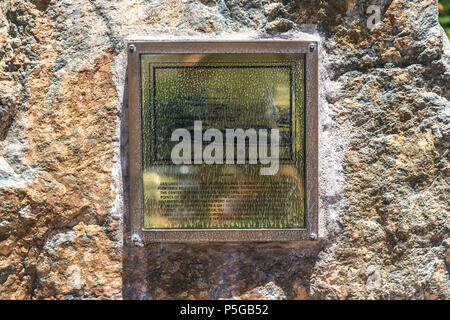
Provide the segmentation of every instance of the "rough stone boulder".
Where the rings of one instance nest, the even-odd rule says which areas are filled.
[[[0,4],[0,299],[155,298],[220,298],[270,296],[267,292],[276,287],[276,297],[292,299],[320,298],[359,299],[401,298],[450,299],[449,260],[450,252],[448,199],[449,195],[450,44],[438,22],[437,0],[376,0],[372,1],[304,0],[137,0],[117,1],[95,0],[2,0]],[[153,245],[137,247],[130,243],[127,219],[127,138],[126,39],[129,35],[156,36],[167,39],[177,36],[203,38],[244,36],[248,38],[288,37],[301,31],[320,38],[320,234],[321,246],[281,243],[174,245]],[[368,28],[368,7],[375,4],[380,8],[381,20],[374,28]]]

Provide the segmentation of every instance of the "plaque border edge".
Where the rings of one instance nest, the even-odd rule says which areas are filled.
[[[128,42],[126,48],[128,53],[127,62],[128,97],[129,163],[128,171],[129,177],[129,222],[132,241],[148,243],[157,242],[262,242],[289,241],[315,241],[319,239],[318,162],[318,145],[319,141],[318,124],[318,74],[319,54],[318,41],[304,40],[280,40],[264,39],[262,40],[241,40],[235,41],[229,40],[161,41],[141,40]],[[140,55],[145,54],[175,54],[179,53],[298,53],[305,54],[305,128],[306,228],[302,229],[197,229],[183,230],[165,229],[143,230],[141,215],[143,190],[142,176],[141,93],[141,76]]]

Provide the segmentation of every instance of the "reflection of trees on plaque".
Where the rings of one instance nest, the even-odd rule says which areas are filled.
[[[303,108],[304,82],[303,75],[304,65],[303,54],[249,54],[223,55],[213,54],[209,55],[143,55],[142,74],[144,81],[143,92],[143,142],[144,228],[203,229],[240,229],[305,228],[304,205],[304,130],[304,112]],[[280,129],[280,156],[282,160],[277,174],[273,176],[260,176],[260,165],[225,165],[173,165],[170,160],[171,151],[176,142],[171,142],[171,134],[175,129],[182,128],[189,130],[193,138],[193,124],[197,120],[203,121],[203,131],[213,128],[223,131],[227,129]]]
[[[175,143],[170,143],[170,138],[173,131],[178,128],[184,128],[189,130],[193,137],[193,127],[194,121],[199,120],[203,122],[203,130],[214,128],[221,130],[228,128],[255,129],[262,129],[279,128],[281,138],[280,145],[283,155],[289,156],[292,145],[291,134],[291,106],[290,101],[292,67],[288,65],[265,65],[249,64],[236,66],[212,64],[183,66],[152,66],[154,93],[153,99],[154,109],[154,130],[156,147],[154,159],[169,161],[171,150]]]

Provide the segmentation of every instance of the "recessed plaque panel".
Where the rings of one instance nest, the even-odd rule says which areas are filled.
[[[304,54],[149,54],[141,56],[142,91],[143,193],[143,228],[148,229],[214,229],[305,228],[304,201],[304,81]],[[261,175],[261,167],[269,167],[274,164],[250,163],[250,149],[256,149],[257,157],[261,158],[258,142],[259,132],[267,132],[267,152],[270,156],[271,129],[277,129],[279,133],[278,168],[270,175]],[[188,131],[191,138],[190,157],[182,164],[173,164],[171,153],[179,142],[170,140],[174,131],[181,128]],[[227,132],[239,130],[256,134],[256,139],[245,139],[243,147],[245,151],[244,161],[239,164],[237,160],[238,138],[232,143],[227,142]],[[212,143],[221,143],[220,161],[213,153],[214,163],[208,163],[207,147]],[[211,129],[218,130],[222,136],[215,141],[207,141],[204,134]],[[227,164],[226,153],[229,148],[233,148],[232,164]],[[196,122],[201,125],[197,135],[194,126]],[[200,152],[195,153],[195,144],[201,147]]]
[[[139,46],[130,66],[139,72],[139,98],[131,88],[130,105],[139,100],[139,108],[130,111],[130,146],[132,199],[141,203],[131,203],[133,222],[139,226],[138,232],[155,241],[216,240],[265,240],[287,240],[300,239],[301,232],[315,230],[316,220],[309,218],[311,193],[316,186],[307,182],[312,171],[308,164],[308,128],[307,119],[308,79],[311,75],[308,66],[309,57],[304,42],[298,49],[280,50],[280,43],[272,51],[265,46],[270,42],[242,44],[242,50],[236,50],[237,42],[228,48],[222,43],[201,43],[195,50],[195,43],[189,43],[183,51],[183,43],[159,43],[153,48],[151,43]],[[139,195],[133,195],[133,190],[140,191]],[[255,53],[247,49],[255,46]],[[137,145],[131,140],[140,139]],[[131,85],[137,80],[132,76]]]

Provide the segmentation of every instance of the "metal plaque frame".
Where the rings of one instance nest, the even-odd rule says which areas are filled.
[[[229,241],[306,241],[318,239],[318,42],[314,41],[288,40],[217,41],[163,41],[139,40],[129,42],[127,46],[128,56],[128,101],[129,123],[129,141],[130,219],[132,240],[141,240],[145,242],[185,242],[214,241],[218,242]],[[141,76],[140,55],[145,54],[210,54],[213,53],[300,53],[305,55],[305,133],[306,219],[306,228],[302,229],[162,229],[144,230],[142,221],[143,207],[142,153],[141,92]]]

